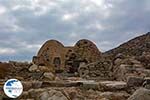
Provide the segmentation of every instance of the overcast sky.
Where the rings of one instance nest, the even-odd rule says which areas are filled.
[[[55,39],[63,43],[64,45],[69,46],[73,45],[80,39],[88,39],[94,42],[98,46],[99,50],[103,52],[118,46],[122,43],[142,34],[147,33],[150,29],[150,0],[0,0],[0,61],[17,60],[26,60],[30,61],[33,55],[36,55],[39,49],[44,42],[50,39]]]

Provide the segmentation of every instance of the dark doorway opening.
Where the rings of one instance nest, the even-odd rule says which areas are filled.
[[[54,66],[56,67],[60,67],[61,63],[61,61],[60,57],[55,57],[53,61]]]

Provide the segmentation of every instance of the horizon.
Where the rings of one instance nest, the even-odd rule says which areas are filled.
[[[41,46],[48,40],[54,39],[59,41],[65,45],[63,46],[73,46],[78,40],[83,39],[87,39],[95,43],[99,50],[103,52],[110,50],[117,47],[122,44],[138,36],[145,34],[149,31],[150,27],[150,23],[148,22],[150,15],[149,16],[150,11],[149,0],[136,1],[136,0],[131,1],[117,0],[100,0],[102,1],[94,0],[89,0],[88,2],[85,0],[78,0],[74,1],[66,0],[57,0],[59,1],[51,0],[24,0],[20,1],[16,0],[8,1],[10,0],[0,0],[0,44],[0,61],[10,61],[8,60],[17,61],[31,61],[33,56],[36,55]]]

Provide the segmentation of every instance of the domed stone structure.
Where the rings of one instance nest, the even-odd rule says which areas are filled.
[[[84,59],[89,63],[94,62],[100,59],[101,57],[101,53],[100,52],[94,43],[88,40],[84,39],[83,39],[81,40],[80,40],[76,43],[74,47],[74,51],[76,52],[78,59]]]
[[[81,39],[83,40],[79,40],[75,45],[75,46],[70,47],[66,47],[58,41],[56,40],[50,40],[45,43],[44,44],[40,49],[37,55],[33,57],[33,63],[40,66],[42,65],[45,66],[52,67],[56,70],[63,70],[64,68],[70,72],[76,72],[78,68],[79,67],[81,62],[88,63],[94,62],[100,59],[101,57],[101,53],[93,42],[90,41],[85,39]]]

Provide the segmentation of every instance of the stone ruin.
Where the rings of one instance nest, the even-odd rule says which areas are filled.
[[[93,42],[89,41],[90,40],[82,39],[84,40],[79,40],[75,45],[71,47],[67,47],[65,46],[61,43],[56,40],[50,40],[45,43],[44,44],[40,49],[37,55],[33,57],[33,63],[39,66],[47,66],[47,67],[52,69],[52,71],[59,72],[63,71],[67,71],[71,73],[77,72],[78,67],[83,63],[87,63],[86,64],[94,62],[99,60],[100,58],[101,60],[101,53]]]
[[[8,63],[0,63],[0,100],[9,100],[2,91],[2,87],[5,81],[10,78],[16,78],[22,81],[24,89],[23,94],[17,100],[150,100],[150,39],[150,32],[146,34],[141,36],[140,36],[125,43],[114,49],[110,50],[107,52],[101,53],[98,49],[95,44],[88,40],[83,39],[77,42],[74,46],[70,47],[66,47],[62,44],[55,40],[50,40],[45,43],[41,48],[37,54],[38,55],[33,57],[33,63],[27,63],[23,62],[23,63],[11,61]],[[72,77],[67,75],[73,73],[75,74]],[[69,74],[63,74],[67,72]],[[75,75],[76,71],[78,75]]]

